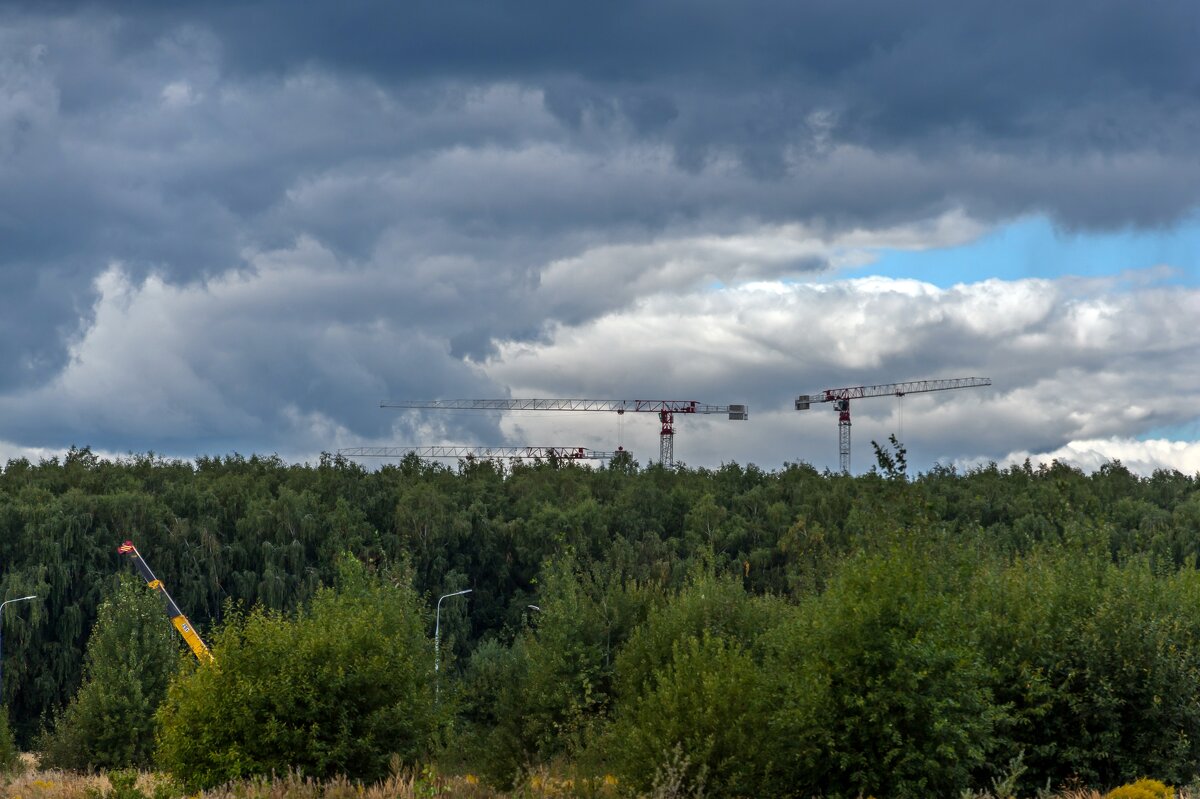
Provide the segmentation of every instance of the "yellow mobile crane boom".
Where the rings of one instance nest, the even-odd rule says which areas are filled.
[[[205,644],[200,638],[188,620],[171,597],[160,580],[153,573],[131,541],[127,539],[118,549],[118,553],[128,555],[136,568],[152,590],[158,592],[164,603],[164,608],[172,623],[187,643],[199,661],[210,664],[213,660],[213,656]]]

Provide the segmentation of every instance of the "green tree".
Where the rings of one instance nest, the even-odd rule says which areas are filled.
[[[1090,551],[1037,552],[1005,568],[982,575],[970,593],[988,623],[979,630],[980,649],[993,668],[995,698],[1010,708],[997,761],[1003,762],[1023,751],[1029,789],[1050,781],[1058,785],[1075,774],[1092,784],[1113,785],[1149,773],[1179,783],[1192,778],[1200,748],[1200,574],[1193,570],[1165,577],[1155,575],[1144,559],[1114,566],[1099,547]]]
[[[767,698],[771,708],[768,758],[776,774],[775,791],[843,797],[875,794],[898,797],[951,796],[964,791],[994,745],[994,728],[1000,714],[990,695],[988,669],[975,644],[978,625],[959,599],[969,581],[961,553],[941,553],[945,543],[913,541],[877,553],[850,558],[823,594],[806,601],[785,625],[772,632],[772,647],[763,670],[776,681]]]
[[[163,612],[159,598],[133,577],[122,577],[114,594],[100,605],[98,619],[86,646],[84,682],[42,743],[42,763],[47,766],[79,770],[149,766],[154,748],[154,712],[166,693],[168,682],[180,659],[178,636]]]
[[[708,635],[734,641],[747,650],[753,647],[761,634],[782,617],[782,603],[777,599],[752,596],[744,590],[739,579],[719,576],[703,565],[694,570],[686,586],[652,609],[644,622],[635,629],[621,649],[616,661],[617,689],[622,701],[631,700],[654,682],[657,673],[671,664],[679,642]]]
[[[297,770],[305,776],[328,777],[339,773],[371,781],[385,776],[393,754],[410,764],[430,750],[435,727],[432,648],[425,633],[426,615],[408,580],[387,581],[368,574],[356,560],[342,562],[338,588],[320,590],[309,605],[292,616],[259,607],[245,614],[233,613],[213,639],[214,666],[203,666],[173,681],[159,715],[159,763],[193,789],[244,777]]]
[[[699,636],[691,635],[674,642],[671,658],[634,697],[619,704],[607,747],[625,782],[643,790],[650,788],[660,769],[675,767],[683,772],[677,777],[692,794],[738,795],[751,792],[761,774],[760,761],[766,730],[763,720],[766,710],[759,669],[749,654],[732,639],[706,633]]]
[[[8,720],[8,707],[0,707],[0,773],[6,773],[14,770],[19,763],[19,753]]]
[[[646,612],[653,592],[596,562],[583,569],[575,557],[568,555],[546,564],[536,610],[528,609],[528,625],[507,650],[495,644],[484,645],[470,661],[466,675],[464,704],[472,724],[468,737],[485,765],[487,775],[500,785],[510,786],[522,768],[556,758],[577,756],[596,737],[606,721],[613,696],[615,661],[621,645]],[[470,692],[490,697],[494,707],[490,714]],[[477,727],[490,717],[496,725],[488,732]]]
[[[538,612],[522,649],[527,660],[524,729],[531,759],[543,762],[556,755],[576,753],[588,742],[607,715],[612,698],[615,663],[618,650],[637,623],[644,617],[650,595],[646,588],[624,580],[620,574],[595,563],[584,568],[571,556],[547,565]]]

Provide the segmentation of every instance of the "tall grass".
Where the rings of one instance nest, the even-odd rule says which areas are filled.
[[[433,796],[453,799],[616,799],[618,786],[613,778],[579,779],[555,776],[546,771],[531,772],[512,792],[499,792],[485,785],[474,775],[442,775],[431,769],[414,772],[394,773],[378,783],[367,785],[341,777],[320,781],[294,774],[236,782],[200,793],[186,794],[161,774],[139,773],[132,791],[120,789],[120,779],[111,780],[107,774],[89,775],[54,770],[40,771],[31,769],[21,773],[0,777],[0,799],[428,799]]]
[[[106,774],[94,775],[28,768],[22,772],[0,776],[0,799],[429,799],[436,797],[447,799],[611,799],[629,795],[611,776],[580,779],[555,775],[544,769],[529,773],[513,790],[504,792],[491,789],[473,775],[441,775],[433,769],[392,774],[378,783],[367,785],[342,777],[321,781],[295,774],[241,781],[198,793],[186,794],[164,775],[145,772],[136,775],[136,781],[127,786],[119,771],[113,780]],[[1118,799],[1143,796],[1135,790],[1149,781],[1143,780],[1107,793],[1087,788],[1071,788],[1049,793],[1040,790],[1029,799]],[[1167,788],[1161,793],[1145,793],[1146,799],[1200,799],[1200,784],[1184,788]],[[697,795],[667,781],[647,793],[651,799],[686,799]],[[963,796],[970,799],[1025,799],[1009,793],[980,792]]]

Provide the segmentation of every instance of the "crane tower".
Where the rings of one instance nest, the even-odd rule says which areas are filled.
[[[508,459],[552,459],[568,461],[583,460],[610,460],[626,451],[622,447],[614,452],[599,451],[581,447],[533,447],[426,446],[422,447],[361,447],[338,449],[338,455],[349,457],[375,457],[396,458],[414,454],[421,458]]]
[[[663,400],[536,399],[455,399],[451,400],[383,401],[379,407],[406,409],[531,411],[615,412],[621,414],[628,412],[657,412],[661,424],[660,435],[660,462],[669,469],[673,464],[674,414],[724,414],[731,420],[748,420],[748,408],[745,404],[711,405],[695,401]]]
[[[840,467],[842,472],[850,473],[851,434],[850,400],[855,399],[884,396],[902,397],[909,394],[987,386],[992,384],[990,378],[967,377],[963,378],[926,380],[868,386],[828,389],[817,393],[799,395],[795,402],[795,410],[807,410],[815,403],[832,402],[835,411],[839,412],[839,443]]]

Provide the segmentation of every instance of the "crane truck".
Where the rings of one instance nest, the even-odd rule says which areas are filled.
[[[202,663],[211,663],[214,659],[209,649],[196,632],[190,622],[173,600],[162,583],[153,573],[131,540],[126,540],[118,549],[118,553],[129,556],[137,570],[150,588],[158,593],[163,601],[165,610],[172,623],[187,643],[198,660]]]

